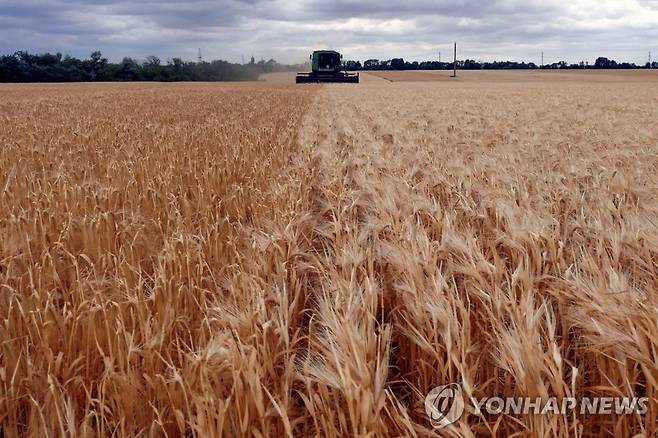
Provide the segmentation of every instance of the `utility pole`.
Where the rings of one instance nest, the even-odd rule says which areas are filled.
[[[541,63],[540,68],[543,69],[544,63],[544,53],[542,50],[541,55]]]
[[[441,53],[439,50],[439,65],[441,62]]]
[[[455,78],[457,77],[457,44],[455,41],[454,46],[454,56],[453,73],[452,77]]]
[[[653,68],[652,63],[652,55],[650,50],[649,53],[649,69],[652,69]]]
[[[198,50],[198,54],[197,61],[199,64],[202,62],[202,55],[200,47]]]

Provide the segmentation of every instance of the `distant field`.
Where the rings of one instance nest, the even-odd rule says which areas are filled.
[[[658,82],[658,70],[593,70],[581,71],[575,70],[553,71],[521,71],[517,70],[505,71],[484,71],[458,71],[457,79],[451,78],[452,71],[370,71],[366,73],[394,82],[454,81],[461,82],[553,82],[557,81],[562,82]]]
[[[424,397],[435,386],[458,383],[466,396],[563,397],[638,395],[649,397],[649,411],[643,415],[478,415],[471,409],[441,434],[448,436],[656,436],[658,413],[658,72],[462,72],[452,81],[448,72],[368,72],[359,85],[294,85],[294,73],[265,75],[259,83],[0,85],[0,400],[0,435],[152,436],[431,436],[435,433],[425,412]]]
[[[493,71],[489,70],[475,71],[459,71],[456,79],[451,77],[453,71],[359,71],[363,82],[369,82],[382,79],[391,82],[425,82],[476,83],[480,82],[517,83],[529,82],[538,83],[561,82],[582,82],[591,84],[601,82],[624,83],[658,83],[658,69],[654,70],[565,70],[561,71],[557,70],[529,71],[513,70],[505,71],[501,70]],[[294,83],[295,72],[281,72],[261,75],[261,80],[272,83]]]

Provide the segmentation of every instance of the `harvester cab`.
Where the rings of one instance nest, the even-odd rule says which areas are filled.
[[[310,55],[311,69],[311,73],[298,73],[296,79],[296,83],[359,83],[359,73],[350,73],[344,70],[342,64],[342,55],[335,51],[321,50],[323,51],[315,51]]]

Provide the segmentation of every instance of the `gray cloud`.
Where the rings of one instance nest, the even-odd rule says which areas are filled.
[[[123,56],[144,57],[153,53],[163,58],[178,56],[192,60],[200,46],[206,58],[223,58],[238,62],[242,56],[273,57],[284,62],[298,62],[306,59],[306,53],[315,48],[332,47],[343,51],[347,57],[362,59],[369,57],[387,58],[401,56],[411,59],[436,59],[439,51],[448,52],[450,42],[459,40],[461,56],[476,59],[524,59],[537,61],[539,51],[544,51],[548,62],[564,59],[571,62],[603,55],[635,62],[644,62],[651,47],[658,55],[658,0],[576,0],[569,2],[558,0],[408,0],[404,1],[372,0],[300,0],[293,2],[282,0],[194,0],[183,2],[165,0],[127,1],[75,0],[0,0],[0,53],[10,53],[17,50],[56,51],[82,57],[97,49],[115,60]]]

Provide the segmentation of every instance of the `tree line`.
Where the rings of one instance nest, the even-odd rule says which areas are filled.
[[[308,65],[282,65],[272,59],[256,61],[253,56],[248,64],[229,63],[223,60],[215,60],[207,62],[188,62],[176,57],[163,62],[156,56],[149,56],[143,60],[126,57],[120,62],[112,63],[98,51],[93,52],[88,59],[80,59],[59,53],[30,54],[24,50],[8,55],[0,56],[0,82],[65,82],[98,81],[240,81],[257,80],[260,74],[281,71],[300,71],[308,69]],[[600,56],[592,66],[588,63],[569,64],[563,61],[539,66],[533,63],[506,61],[480,62],[468,59],[457,61],[457,67],[462,70],[551,69],[617,69],[658,68],[658,62],[641,66],[631,63],[622,63]],[[368,59],[364,62],[349,60],[344,62],[344,67],[349,70],[450,70],[454,67],[452,62],[425,61],[409,62],[400,57],[387,60]]]
[[[647,63],[642,66],[625,62],[621,63],[604,57],[598,57],[593,65],[585,61],[575,64],[570,64],[564,61],[541,65],[530,62],[503,61],[481,62],[469,59],[457,61],[457,68],[463,70],[505,70],[548,69],[627,69],[650,68],[658,68],[658,62]],[[400,57],[387,60],[369,59],[364,62],[349,60],[344,62],[344,66],[348,70],[450,70],[454,69],[454,62],[425,61],[417,61],[409,62]]]
[[[215,60],[207,62],[186,62],[179,58],[175,58],[162,62],[157,56],[149,56],[143,60],[126,57],[120,62],[114,63],[103,57],[100,51],[93,52],[88,59],[80,59],[59,53],[31,54],[23,50],[9,55],[0,56],[0,82],[69,82],[92,81],[234,81],[257,80],[260,74],[288,70],[298,67],[281,65],[274,60],[256,62],[254,58],[247,64],[236,64],[221,60]]]

